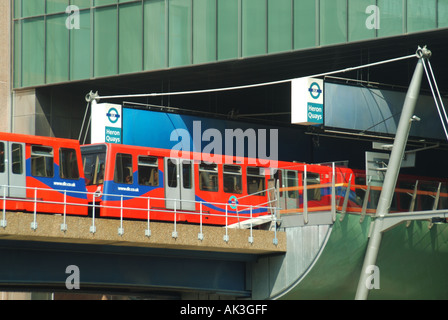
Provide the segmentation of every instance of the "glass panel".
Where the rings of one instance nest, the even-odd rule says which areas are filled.
[[[64,179],[79,179],[79,175],[77,159],[76,151],[73,149],[60,148],[60,177]],[[104,176],[104,171],[103,174]]]
[[[97,77],[117,74],[117,11],[115,6],[111,7],[101,8],[95,10],[95,17],[94,60],[94,76]]]
[[[53,177],[54,173],[53,156],[53,148],[49,147],[39,146],[31,146],[31,175],[39,177]]]
[[[192,14],[191,1],[179,0],[169,0],[169,63],[170,67],[190,64],[192,55]]]
[[[407,0],[407,32],[414,32],[436,28],[436,0],[427,0],[423,1],[419,0]]]
[[[14,18],[20,18],[22,14],[22,0],[14,0],[13,4],[13,8],[14,12],[13,14]]]
[[[193,9],[194,9],[193,16],[193,59],[194,63],[202,63],[216,60],[216,0],[194,0]]]
[[[142,7],[141,3],[134,3],[120,6],[119,11],[119,67],[119,73],[128,73],[142,70],[142,24],[143,26],[141,9]]]
[[[243,56],[248,56],[264,54],[266,53],[266,21],[267,17],[266,10],[266,4],[265,0],[243,0],[242,5],[242,52]]]
[[[139,184],[149,186],[159,186],[158,158],[154,157],[139,156],[138,161],[138,166]]]
[[[177,161],[174,161],[170,159],[168,159],[167,164],[168,168],[167,169],[168,186],[171,188],[177,188]]]
[[[0,173],[4,173],[5,171],[5,146],[4,142],[0,142]]]
[[[307,187],[320,184],[320,175],[316,173],[308,172],[307,173]],[[313,188],[315,189],[311,189],[307,190],[307,194],[308,200],[320,200],[321,198],[321,189],[319,188]]]
[[[366,9],[371,5],[376,5],[376,0],[349,0],[349,41],[355,41],[374,38],[376,33],[375,25],[367,27],[366,22],[370,17],[376,18],[375,13],[376,12],[366,13]],[[372,24],[374,24],[375,20],[372,20]],[[381,18],[381,12],[378,17]],[[381,27],[381,25],[378,26]]]
[[[90,147],[90,152],[82,150],[82,154],[83,168],[85,177],[86,185],[95,185],[102,184],[104,181],[105,168],[106,148],[105,146],[94,146],[92,151]]]
[[[117,0],[94,0],[94,5],[96,6],[100,6],[112,4],[116,4],[117,2]]]
[[[202,163],[200,164],[199,165],[199,186],[200,190],[217,192],[218,190],[218,168],[216,164],[210,164]]]
[[[255,192],[257,196],[264,196],[266,192],[260,192],[264,190],[265,190],[265,177],[262,171],[264,169],[262,168],[257,168],[247,167],[247,188],[248,194],[255,194]]]
[[[166,47],[165,4],[165,0],[152,0],[144,2],[144,56],[144,70],[153,70],[166,67]],[[151,32],[147,32],[146,30],[151,30]]]
[[[182,170],[183,188],[186,189],[191,189],[192,187],[192,167],[191,163],[187,162],[183,162],[185,163],[182,163]]]
[[[316,4],[315,0],[294,0],[294,49],[297,49],[313,47],[316,45]]]
[[[90,15],[90,10],[80,11],[80,29],[70,29],[70,76],[71,80],[87,79],[90,78],[91,55],[90,44],[91,46],[90,36],[91,32]]]
[[[22,86],[28,86],[44,84],[45,78],[45,25],[44,18],[34,18],[30,19],[23,20],[22,47]]]
[[[20,144],[13,143],[11,148],[12,150],[12,173],[15,174],[22,174],[23,172],[23,146]]]
[[[90,0],[71,0],[71,4],[74,5],[75,5],[81,9],[85,8],[89,8],[90,6]]]
[[[448,0],[438,0],[438,27],[441,28],[448,27]]]
[[[224,180],[224,192],[229,193],[241,194],[242,192],[242,171],[240,166],[229,165],[225,165],[223,166],[224,170],[223,176]]]
[[[62,15],[47,16],[47,25],[46,30],[47,34],[46,45],[47,45],[46,52],[46,82],[49,83],[60,82],[69,80],[68,74],[69,70],[69,29],[67,29],[65,24],[67,17],[65,14]]]
[[[380,28],[378,31],[378,36],[382,37],[400,34],[404,33],[403,32],[403,0],[392,1],[388,0],[378,0],[378,6],[380,9]]]
[[[286,186],[287,187],[298,187],[298,181],[297,172],[291,171],[287,171]],[[287,197],[297,199],[299,196],[299,191],[297,190],[288,190],[287,193]]]
[[[291,0],[268,0],[268,53],[274,52],[285,51],[291,50],[292,46],[292,29]]]
[[[327,45],[346,42],[347,38],[347,4],[346,0],[321,0],[320,4],[320,35],[321,45]]]
[[[132,156],[128,154],[122,154],[118,153],[116,156],[115,169],[114,178],[114,182],[118,183],[131,184],[133,183],[133,173],[132,160]]]
[[[239,15],[238,0],[218,0],[218,27],[217,34],[218,56],[218,60],[223,60],[235,58],[239,57]]]
[[[26,1],[26,5],[22,5],[22,17],[28,17],[33,16],[44,15],[45,13],[45,1],[40,0],[40,1],[31,0],[23,0],[24,3]]]
[[[56,13],[63,12],[65,13],[67,7],[70,5],[69,0],[46,0],[47,3],[46,6],[47,13]]]
[[[15,21],[14,24],[14,53],[13,51],[14,59],[13,80],[13,84],[15,88],[21,87],[22,83],[22,73],[21,75],[22,66],[21,55],[22,51],[21,46],[22,48],[22,25],[21,21]]]

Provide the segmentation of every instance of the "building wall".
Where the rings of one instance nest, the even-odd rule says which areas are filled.
[[[12,0],[14,11],[14,87],[19,88],[123,74],[193,65],[324,46],[378,38],[448,27],[448,0],[221,0]],[[79,11],[66,13],[66,7],[74,4]],[[372,5],[378,8],[378,18],[368,9]]]
[[[0,77],[0,132],[6,132],[10,131],[10,121],[11,99],[11,52],[10,47],[11,38],[10,36],[11,32],[10,28],[11,22],[10,18],[11,14],[10,5],[10,1],[1,1],[0,4]]]

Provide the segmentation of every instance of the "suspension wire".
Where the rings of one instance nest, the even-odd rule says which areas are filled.
[[[425,59],[423,59],[423,66],[428,79],[428,80],[432,93],[437,109],[445,135],[448,141],[448,134],[445,123],[446,122],[448,122],[447,116],[445,110],[441,96],[433,73],[431,68],[431,75],[429,74],[428,69],[425,62],[428,62],[429,66],[430,67],[431,67],[429,62],[429,60]],[[445,116],[445,122],[443,117],[440,109],[439,102],[442,106],[443,111]],[[434,82],[434,87],[435,85],[438,96],[436,96],[433,85],[433,81]],[[437,97],[438,99],[439,97],[440,101],[438,101]]]
[[[437,82],[435,78],[431,64],[429,60],[427,60],[427,61],[429,68],[430,72],[431,70],[431,75],[434,81],[435,87],[438,94],[439,99],[442,106],[442,109],[446,120],[448,123],[448,118],[444,104],[438,87]]]
[[[84,127],[87,114],[89,107],[90,101],[87,101],[86,109],[85,111],[83,120],[79,135],[78,139],[80,142],[82,134]],[[85,142],[85,139],[84,140]]]
[[[221,88],[186,91],[174,92],[158,93],[136,94],[123,95],[103,96],[96,95],[95,98],[98,102],[101,99],[135,98],[146,97],[169,96],[176,95],[199,94],[213,92],[218,92],[235,90],[251,88],[272,85],[280,84],[290,82],[296,78],[282,80],[246,85],[229,87]],[[417,57],[415,54],[405,56],[381,61],[367,64],[359,66],[353,67],[317,74],[306,76],[304,77],[318,77],[330,75],[339,73],[343,73],[352,71],[364,68],[376,66],[383,64],[404,60]]]

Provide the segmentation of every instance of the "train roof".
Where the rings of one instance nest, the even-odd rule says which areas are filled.
[[[79,141],[74,139],[59,138],[53,137],[49,137],[30,135],[14,133],[10,133],[0,132],[0,140],[7,141],[19,142],[37,144],[59,145],[66,146],[79,146]]]

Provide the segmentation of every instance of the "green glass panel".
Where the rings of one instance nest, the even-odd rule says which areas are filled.
[[[47,16],[46,37],[46,82],[49,83],[60,82],[69,80],[68,71],[69,73],[69,29],[65,27],[66,15],[62,15]]]
[[[416,32],[436,28],[436,0],[423,0],[425,1],[417,0],[407,0],[407,32]]]
[[[369,8],[375,10],[370,10],[366,11],[369,6],[376,6],[376,0],[349,0],[349,8],[348,10],[349,14],[348,18],[349,18],[348,24],[349,28],[348,39],[350,41],[356,41],[374,38],[376,33],[376,28],[382,26],[379,24],[374,24],[380,19],[381,15],[377,15],[374,7]]]
[[[152,0],[144,2],[144,70],[154,70],[166,67],[166,22],[165,15],[166,9],[164,0]]]
[[[22,0],[22,17],[26,17],[42,15],[45,14],[45,1],[41,0],[39,1],[33,0]]]
[[[14,18],[20,18],[22,14],[22,0],[14,0],[13,5],[14,15],[13,13]]]
[[[74,5],[75,5],[81,9],[88,8],[90,8],[90,0],[71,0],[71,4]]]
[[[438,27],[441,28],[448,27],[448,0],[438,0]]]
[[[268,53],[276,52],[287,51],[292,49],[292,16],[291,12],[292,6],[292,0],[268,0]]]
[[[378,0],[378,6],[380,10],[380,29],[378,29],[378,36],[381,37],[396,35],[403,33],[403,0],[389,1],[391,0]]]
[[[191,0],[169,0],[169,63],[170,67],[186,65],[191,64],[192,52],[192,5]]]
[[[316,0],[294,0],[294,49],[298,49],[314,47],[317,43],[316,38]]]
[[[94,5],[97,6],[101,6],[105,5],[116,4],[117,2],[117,0],[94,0]]]
[[[347,4],[346,0],[321,0],[320,5],[320,39],[321,45],[328,45],[346,42],[347,40]]]
[[[13,86],[16,88],[21,87],[21,69],[22,59],[21,55],[22,51],[21,47],[22,45],[22,25],[21,21],[14,21],[14,53],[13,51],[14,57],[14,62],[13,78],[14,76],[13,82]]]
[[[33,18],[24,20],[22,27],[23,32],[22,35],[22,87],[44,84],[45,80],[45,22],[43,17],[41,18]]]
[[[95,9],[94,38],[94,76],[97,77],[117,74],[117,45],[118,41],[117,28],[117,12],[116,7],[107,7],[103,8],[99,8]]]
[[[266,21],[267,17],[266,10],[266,0],[242,0],[242,52],[243,56],[249,56],[265,54],[266,52],[266,42],[267,38],[266,29]]]
[[[217,0],[218,8],[218,28],[217,32],[218,56],[218,60],[224,60],[236,58],[239,56],[239,9],[238,0]]]
[[[70,76],[71,80],[87,79],[90,78],[91,52],[91,33],[90,14],[90,10],[80,11],[80,29],[70,29]]]
[[[47,2],[46,9],[48,14],[49,13],[56,13],[65,12],[67,7],[70,5],[69,0],[46,0]]]
[[[119,4],[120,3],[132,2],[136,0],[118,0]]]
[[[121,5],[119,8],[119,73],[128,73],[142,70],[142,52],[143,48],[142,37],[142,28],[143,24],[142,19],[142,3],[130,3],[132,4]]]
[[[193,5],[193,58],[193,63],[202,63],[214,61],[216,60],[216,0],[194,0]]]

